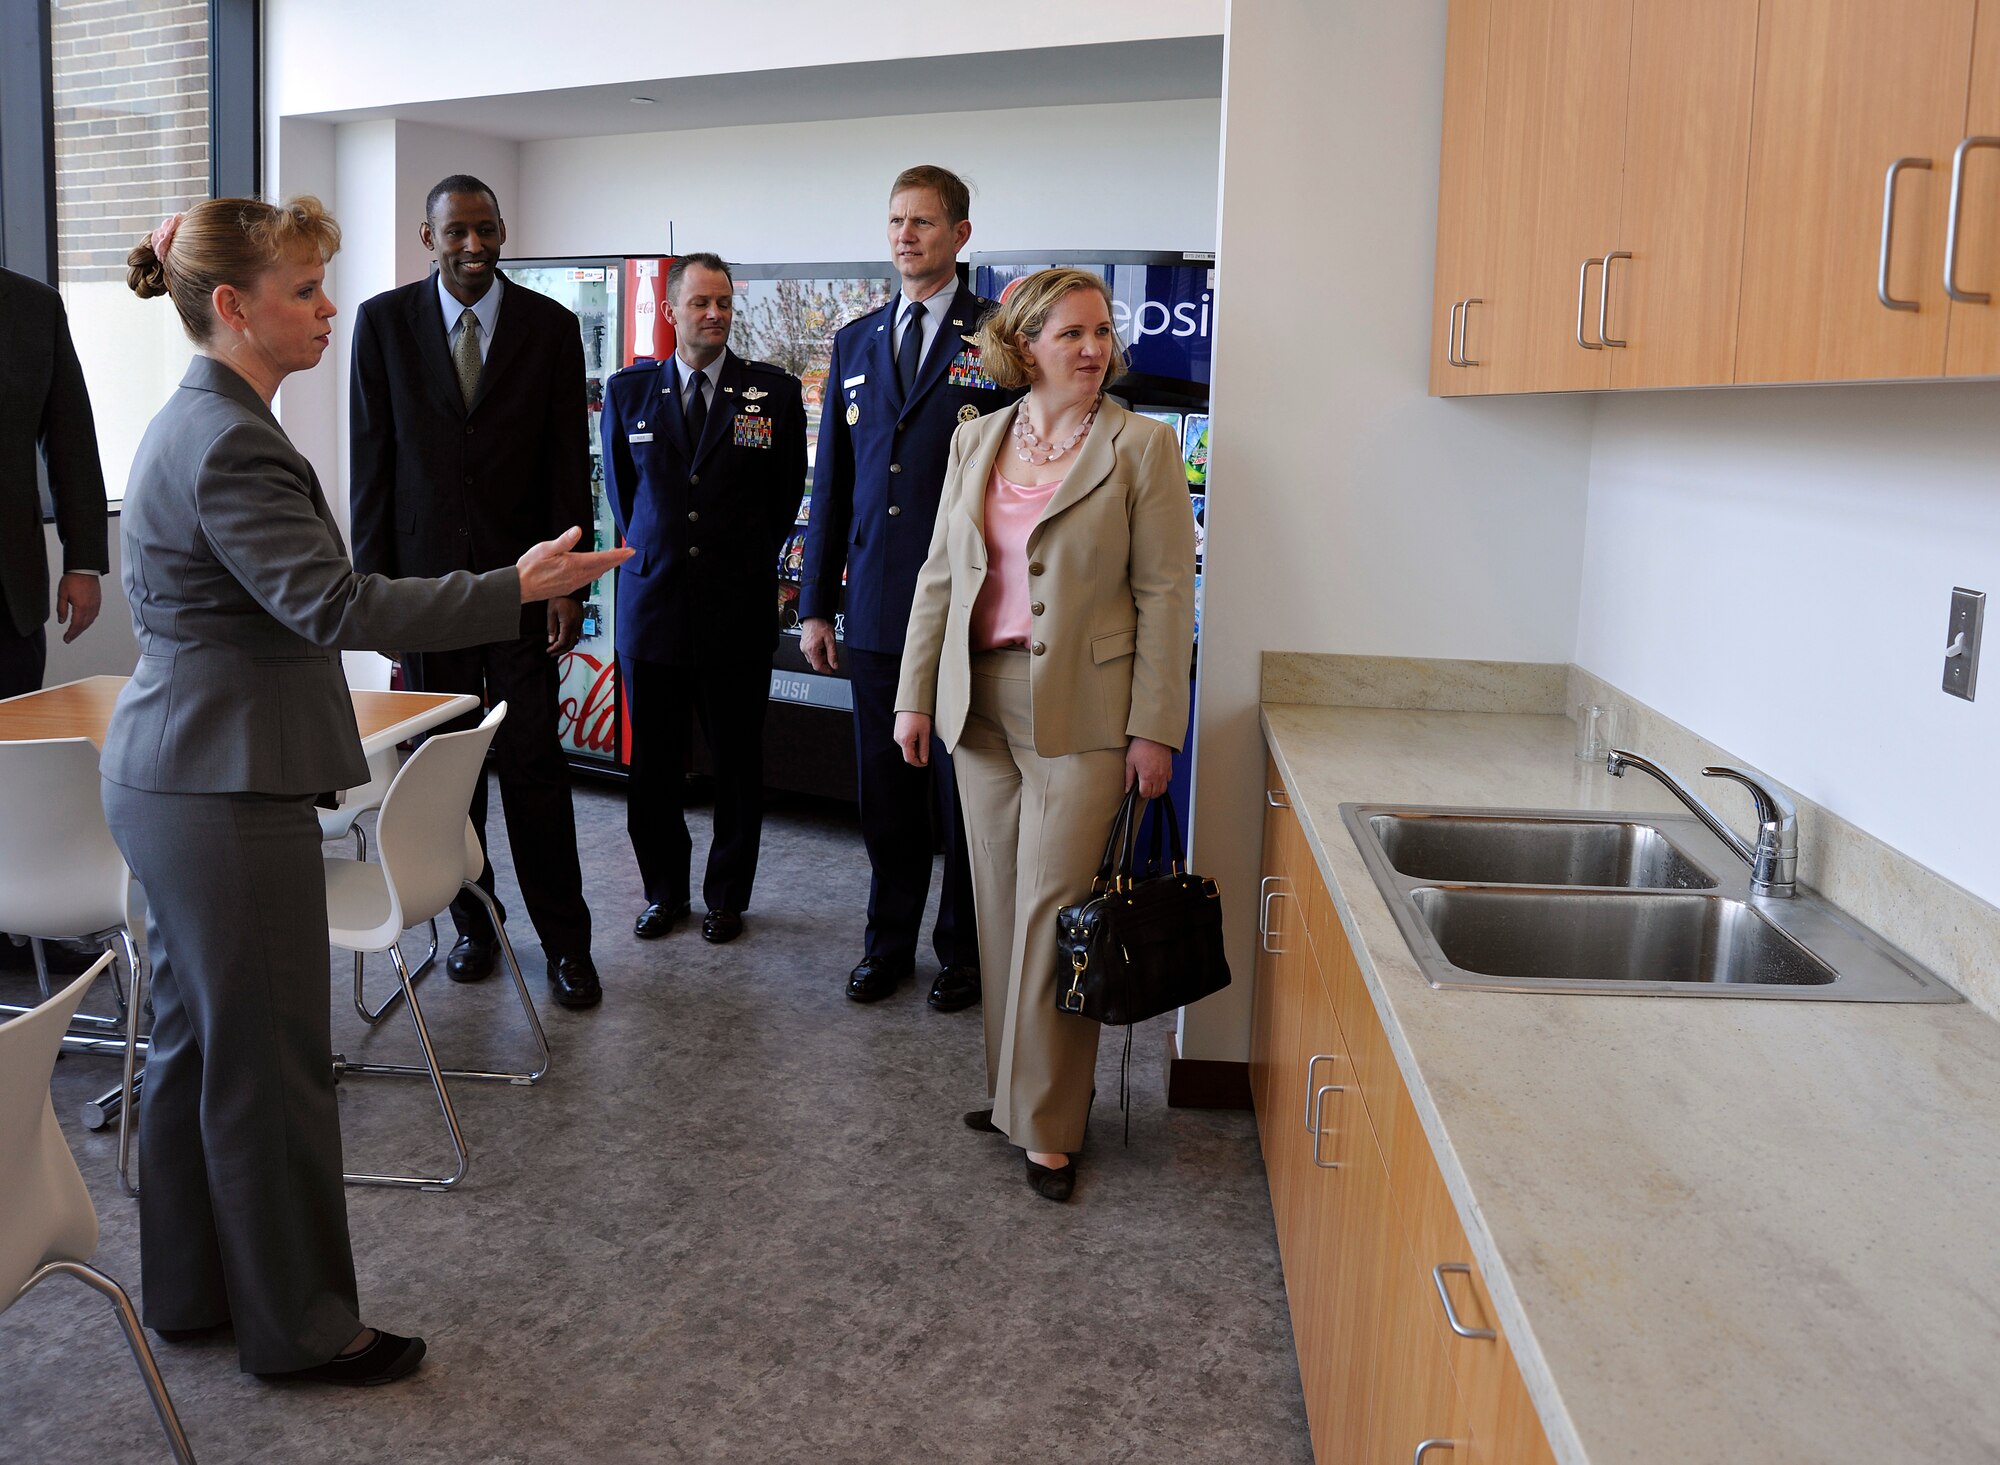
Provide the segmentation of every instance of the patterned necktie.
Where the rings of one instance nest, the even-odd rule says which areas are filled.
[[[897,366],[902,394],[907,398],[913,389],[921,360],[923,335],[922,323],[927,309],[922,303],[914,303],[908,309]]]
[[[452,358],[465,407],[470,411],[478,391],[482,366],[479,342],[479,323],[473,310],[468,307],[462,311],[452,350]]]
[[[705,426],[708,410],[703,389],[704,373],[694,372],[691,377],[685,410],[689,448],[692,452],[700,443]]]

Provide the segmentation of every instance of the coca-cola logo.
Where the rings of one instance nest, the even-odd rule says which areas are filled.
[[[560,740],[585,751],[610,755],[615,752],[617,688],[615,661],[575,650],[565,653],[558,666],[562,691],[558,704]]]

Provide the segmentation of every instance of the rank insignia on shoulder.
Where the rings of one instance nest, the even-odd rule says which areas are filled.
[[[742,396],[748,401],[757,401],[770,394],[763,389],[752,387],[744,390]]]
[[[859,422],[860,410],[858,404],[850,402],[845,415],[845,419],[848,425],[852,426]]]
[[[956,419],[962,424],[973,422],[980,416],[979,409],[972,404],[968,403],[959,408]]]

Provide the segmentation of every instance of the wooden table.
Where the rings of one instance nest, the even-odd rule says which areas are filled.
[[[128,678],[102,674],[0,701],[0,741],[84,737],[100,748],[118,694]],[[364,755],[371,756],[440,724],[479,709],[477,698],[463,694],[352,690],[351,695]]]

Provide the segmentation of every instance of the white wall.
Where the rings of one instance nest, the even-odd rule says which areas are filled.
[[[1607,397],[1598,405],[1576,662],[1986,899],[2000,904],[2000,780],[1992,773],[2000,729],[2000,653],[1988,646],[1979,700],[1969,705],[1940,691],[1950,588],[1960,584],[2000,599],[2000,384],[1790,389]]]
[[[877,61],[922,54],[962,54],[1216,34],[1221,0],[1015,0],[1002,11],[963,6],[913,7],[904,0],[766,0],[739,15],[696,0],[598,0],[586,7],[549,4],[547,0],[488,0],[472,17],[463,8],[396,0],[265,0],[263,11],[267,118],[470,96],[485,96],[662,78]]]
[[[509,252],[518,255],[665,252],[670,220],[679,249],[708,249],[741,261],[883,259],[888,186],[900,170],[917,162],[935,162],[960,172],[974,186],[972,250],[1047,248],[1214,248],[1219,102],[1196,100],[940,114],[523,143],[521,150],[521,207],[509,207]]]
[[[1258,654],[1265,649],[1566,661],[1574,645],[1591,407],[1580,400],[1438,401],[1426,396],[1445,25],[1445,3],[1309,5],[1300,0],[1241,0],[1230,7],[1225,72],[1215,377],[1193,863],[1225,891],[1232,968],[1251,972],[1262,809]],[[1238,983],[1186,1015],[1181,1052],[1191,1058],[1241,1059],[1247,1051],[1250,981]]]

